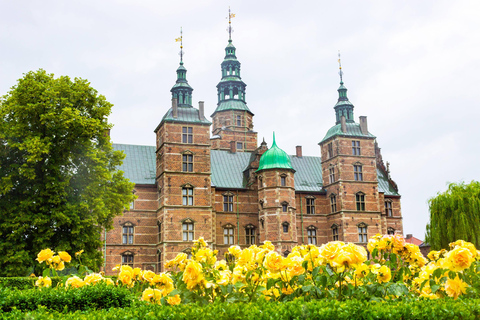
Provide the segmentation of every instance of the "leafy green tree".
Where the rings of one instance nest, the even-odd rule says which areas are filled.
[[[129,182],[117,168],[125,157],[121,152],[113,151],[108,133],[111,126],[107,121],[112,105],[85,80],[77,78],[72,81],[67,75],[57,78],[41,70],[27,73],[0,101],[0,275],[26,275],[37,264],[34,260],[41,249],[63,250],[73,254],[83,248],[82,263],[96,270],[102,261],[100,234],[104,228],[111,229],[113,218],[122,212],[133,199],[133,183]]]
[[[473,180],[470,184],[460,183],[456,184],[452,183],[448,186],[448,190],[443,193],[438,193],[436,197],[429,199],[430,221],[427,225],[426,242],[430,244],[433,249],[438,250],[442,248],[448,248],[449,243],[453,242],[460,239],[471,242],[478,248],[480,247],[480,182]]]

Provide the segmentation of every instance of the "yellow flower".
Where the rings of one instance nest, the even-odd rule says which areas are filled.
[[[36,286],[41,287],[50,287],[52,283],[51,279],[48,276],[44,278],[41,275],[35,283]]]
[[[120,267],[120,271],[118,276],[118,280],[122,282],[122,283],[126,285],[133,286],[134,282],[135,275],[134,274],[133,268],[127,265],[123,265]]]
[[[65,262],[61,261],[55,266],[55,270],[60,271],[64,270],[65,266],[64,267],[64,263]]]
[[[168,297],[166,300],[169,305],[176,305],[180,304],[181,300],[180,296],[178,294],[172,297]]]
[[[75,257],[79,258],[78,257],[85,251],[83,249],[75,253]]]
[[[143,281],[150,282],[156,274],[152,271],[150,270],[146,270],[142,272],[141,278]]]
[[[320,256],[326,259],[327,261],[332,262],[339,253],[341,249],[344,245],[344,243],[339,241],[332,241],[322,245],[319,250],[320,252]]]
[[[377,281],[378,279],[379,283],[385,283],[390,281],[391,277],[391,269],[384,265],[378,269],[377,277]]]
[[[63,251],[59,251],[58,254],[61,260],[68,263],[71,262],[71,257],[67,252]]]
[[[112,271],[119,271],[121,266],[122,265],[118,264],[113,268],[112,267]]]
[[[201,237],[197,240],[194,240],[193,242],[200,247],[207,247],[207,243],[205,241],[203,237]]]
[[[357,265],[355,271],[355,276],[358,278],[363,278],[367,276],[369,272],[369,266],[365,264],[359,264],[361,265]]]
[[[446,259],[447,259],[449,265],[449,269],[453,271],[461,271],[470,267],[471,264],[474,260],[475,259],[471,252],[468,248],[462,247],[456,247],[456,248],[447,253]]]
[[[473,257],[475,257],[477,253],[477,251],[475,247],[472,243],[464,241],[465,240],[456,240],[458,241],[449,244],[450,246],[450,248],[462,247],[467,249],[471,252]]]
[[[220,260],[215,263],[214,268],[217,270],[227,270],[228,268],[227,264],[225,260]]]
[[[156,289],[148,288],[143,291],[141,300],[160,304],[161,302],[162,295],[160,291],[161,290]]]
[[[237,258],[239,257],[242,251],[240,247],[237,245],[233,245],[229,247],[228,252]]]
[[[155,285],[157,289],[160,289],[163,296],[165,296],[169,294],[174,288],[173,284],[173,280],[165,273],[160,273],[162,274],[156,275],[151,279],[150,283],[151,285]]]
[[[73,276],[66,280],[65,285],[67,287],[71,287],[78,288],[83,287],[85,283],[79,277],[75,276]]]
[[[187,260],[187,254],[185,253],[179,253],[174,259],[169,261],[166,263],[165,264],[165,268],[170,269],[168,268],[177,267],[183,271],[185,267]]]
[[[261,247],[263,249],[267,249],[268,251],[272,251],[276,248],[275,247],[270,241],[265,241],[263,245],[259,247]]]
[[[242,250],[238,258],[238,264],[241,265],[245,265],[253,261],[254,259],[254,254],[253,250],[247,248],[243,250]]]
[[[263,263],[264,267],[271,271],[272,272],[278,272],[284,269],[285,267],[284,258],[274,251],[270,251],[272,252],[267,253],[265,257],[265,259]]]
[[[54,252],[50,249],[45,249],[43,250],[42,250],[38,253],[37,258],[38,262],[41,263],[47,260],[52,258],[54,254]]]
[[[232,272],[229,270],[223,270],[219,272],[220,277],[221,278],[217,280],[217,284],[220,285],[228,285],[230,282],[232,278]]]
[[[86,285],[95,284],[105,279],[98,273],[93,273],[88,275],[84,278],[84,282]]]
[[[455,279],[447,279],[446,283],[445,284],[445,290],[448,296],[452,297],[456,300],[461,294],[466,292],[466,288],[468,285],[458,277],[458,274]]]
[[[198,262],[194,261],[190,261],[186,266],[183,275],[183,280],[186,284],[188,290],[191,290],[201,283],[204,278],[204,276],[202,272],[202,267]]]

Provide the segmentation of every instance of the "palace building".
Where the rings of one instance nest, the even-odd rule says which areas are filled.
[[[121,169],[135,185],[134,192],[137,197],[130,209],[114,219],[114,229],[101,236],[104,241],[105,270],[108,275],[116,264],[125,264],[158,272],[163,271],[163,264],[183,251],[188,254],[195,238],[203,237],[210,247],[217,250],[220,259],[231,245],[238,245],[242,248],[268,240],[274,244],[279,253],[286,255],[298,244],[321,244],[337,240],[366,245],[368,238],[376,234],[403,234],[400,198],[397,187],[384,164],[375,136],[368,131],[367,117],[360,117],[357,123],[354,118],[354,107],[347,97],[347,90],[341,78],[338,100],[333,108],[334,124],[324,136],[313,142],[320,145],[320,155],[303,156],[301,146],[297,146],[295,155],[289,155],[276,145],[275,136],[271,148],[264,141],[259,144],[253,124],[254,113],[247,105],[245,96],[246,84],[242,81],[240,64],[236,56],[236,49],[230,37],[221,66],[221,79],[217,86],[218,102],[210,120],[204,115],[204,104],[200,101],[197,109],[192,104],[192,88],[188,83],[182,57],[177,72],[177,81],[171,89],[172,104],[154,130],[156,137],[156,146],[113,144],[114,148],[127,154]]]

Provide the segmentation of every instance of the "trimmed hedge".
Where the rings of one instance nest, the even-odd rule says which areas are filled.
[[[27,290],[21,290],[5,288],[0,288],[0,310],[4,312],[9,312],[13,310],[25,311],[36,310],[40,305],[46,309],[64,312],[80,310],[111,308],[122,308],[131,306],[133,300],[136,299],[128,288],[102,284],[98,284],[93,286],[87,286],[80,288],[72,288],[68,289],[62,288],[44,288],[40,289],[36,288]]]
[[[31,289],[35,287],[35,282],[39,279],[36,277],[0,277],[0,288],[16,288],[21,290],[30,289]],[[57,284],[62,283],[62,279],[59,277],[51,277],[53,287],[57,286]]]
[[[386,302],[368,302],[356,300],[339,301],[333,300],[320,300],[305,302],[301,299],[289,302],[269,302],[262,299],[252,303],[216,303],[205,305],[195,305],[163,306],[148,304],[136,300],[131,307],[121,309],[117,308],[99,310],[79,311],[72,313],[53,312],[44,308],[31,312],[23,313],[17,310],[7,313],[0,313],[1,317],[5,319],[15,319],[23,317],[37,319],[180,319],[203,319],[207,320],[246,319],[264,320],[269,319],[373,319],[434,319],[438,320],[463,319],[480,319],[480,300],[476,299],[467,300],[454,300],[450,299]]]

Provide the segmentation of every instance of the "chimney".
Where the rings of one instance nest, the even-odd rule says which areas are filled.
[[[341,116],[341,130],[344,134],[345,133],[347,132],[346,125],[346,120],[345,116]]]
[[[359,119],[360,125],[360,129],[362,133],[362,134],[366,135],[368,134],[367,117],[365,116],[360,116]]]
[[[302,146],[296,146],[296,156],[298,157],[302,157]]]
[[[205,118],[204,115],[204,101],[199,101],[199,120],[203,120]]]
[[[178,118],[178,111],[177,100],[176,98],[172,98],[172,110],[173,118]]]
[[[236,153],[236,142],[234,141],[230,141],[230,152],[232,153]]]

